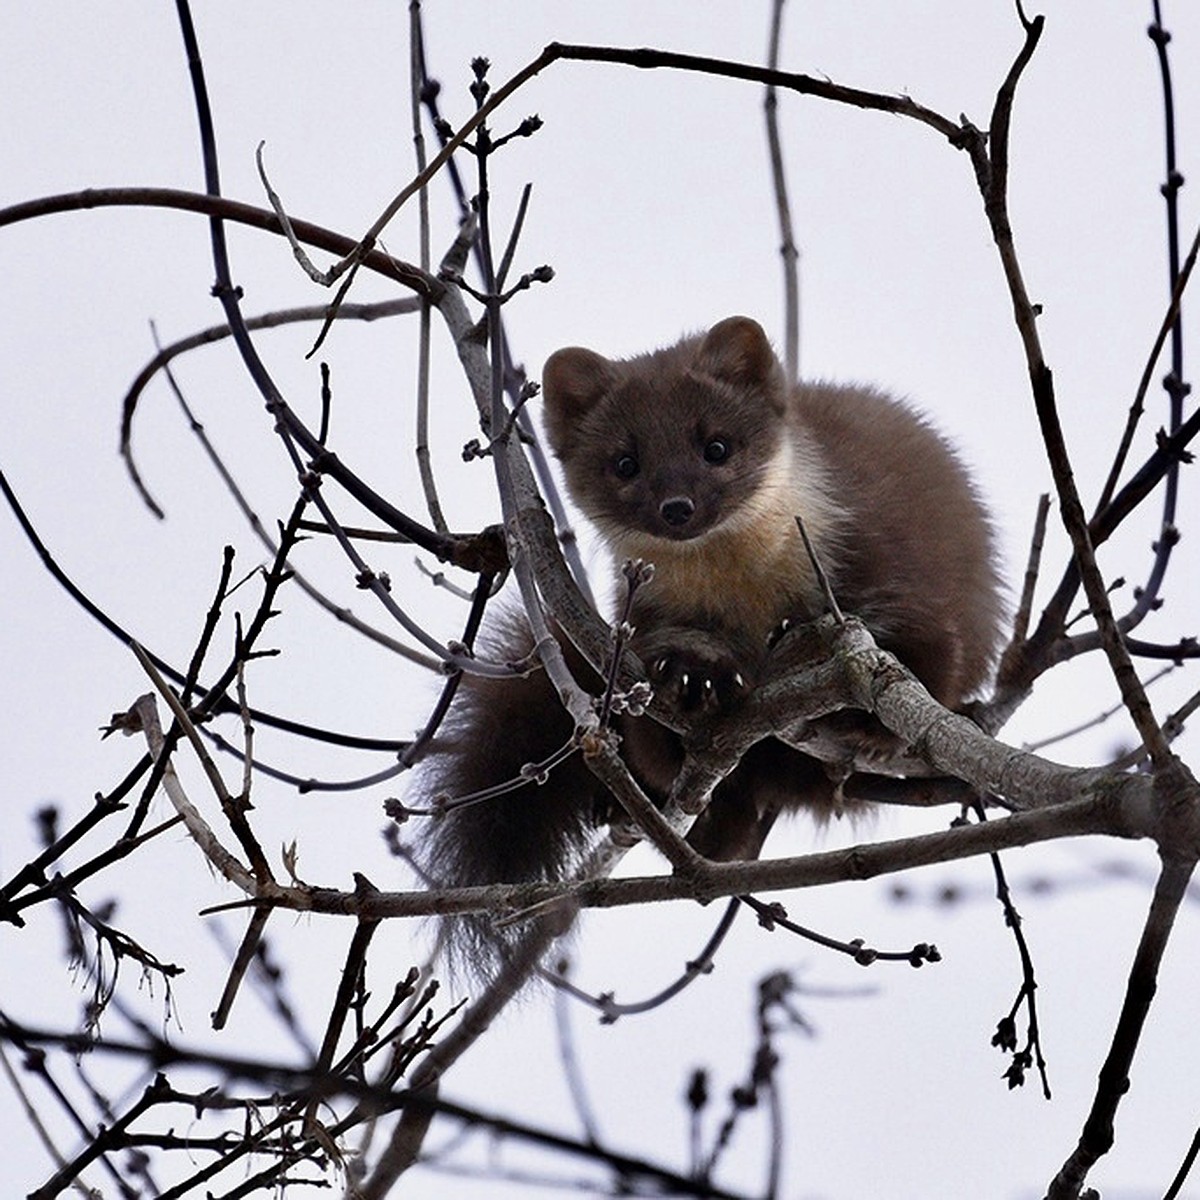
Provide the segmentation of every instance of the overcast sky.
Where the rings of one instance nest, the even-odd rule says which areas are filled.
[[[812,987],[877,989],[871,996],[801,1001],[820,1036],[784,1035],[788,1197],[1038,1196],[1077,1138],[1116,1013],[1156,865],[1148,846],[1066,845],[1008,858],[1036,962],[1054,1102],[1005,1089],[989,1035],[1019,987],[1019,967],[982,862],[923,872],[906,881],[920,904],[892,905],[887,881],[784,898],[805,924],[893,949],[935,940],[946,958],[937,968],[864,970],[744,923],[712,976],[662,1011],[602,1029],[584,1012],[575,1018],[602,1128],[614,1148],[683,1165],[687,1127],[679,1098],[693,1065],[711,1064],[719,1092],[739,1081],[753,1050],[754,981],[769,969],[793,969]],[[247,571],[262,557],[160,381],[146,393],[135,434],[141,468],[168,519],[157,522],[132,490],[116,452],[120,398],[152,352],[151,319],[165,342],[219,321],[205,221],[187,214],[107,209],[0,229],[0,273],[7,297],[0,327],[0,463],[58,561],[87,593],[156,653],[186,662],[229,542]],[[528,180],[534,189],[517,268],[551,263],[557,276],[508,308],[514,351],[533,377],[556,346],[581,343],[611,355],[639,352],[741,311],[782,339],[780,268],[758,88],[725,80],[561,62],[525,87],[495,121],[498,133],[536,111],[546,126],[494,161],[495,219],[504,229]],[[961,448],[995,514],[1009,580],[1019,581],[1038,493],[1050,488],[1010,308],[967,159],[920,125],[785,94],[780,108],[802,270],[802,372],[879,384],[918,403]],[[1147,3],[1047,0],[1045,35],[1018,93],[1012,135],[1011,213],[1085,503],[1097,493],[1166,301],[1161,101]],[[357,237],[411,175],[406,4],[203,3],[195,8],[228,196],[263,204],[253,153],[261,141],[273,183],[291,212]],[[173,5],[126,2],[84,6],[48,1],[6,8],[0,45],[0,205],[87,187],[140,184],[203,189],[194,113]],[[3,806],[0,872],[5,878],[30,855],[33,809],[51,801],[75,817],[127,770],[139,748],[96,729],[149,687],[133,659],[52,583],[9,515],[0,513]],[[1000,0],[793,0],[786,14],[783,66],[868,89],[897,93],[982,126],[1023,35],[1011,5]],[[451,122],[469,114],[469,59],[487,54],[497,85],[552,41],[651,46],[759,62],[766,50],[767,3],[441,1],[426,8],[427,54]],[[1200,1049],[1194,1034],[1194,914],[1183,914],[1111,1157],[1094,1176],[1107,1198],[1161,1196],[1200,1121]],[[407,737],[430,705],[431,682],[332,625],[296,596],[272,635],[284,653],[253,672],[254,702],[297,718],[382,737]],[[415,328],[404,320],[336,330],[322,353],[332,367],[337,452],[390,497],[421,514],[411,448]],[[222,954],[195,912],[230,897],[181,840],[144,854],[117,919],[161,957],[193,964],[176,991],[182,1039],[201,1041],[222,979]],[[345,887],[357,868],[388,889],[407,883],[378,838],[386,789],[310,798],[261,781],[256,799],[268,849],[297,838],[305,879]],[[290,508],[295,483],[251,385],[226,344],[193,353],[177,369],[190,400],[268,525]],[[555,1055],[549,1000],[526,1002],[446,1080],[446,1095],[577,1133]],[[680,907],[589,917],[577,947],[587,985],[635,997],[656,990],[701,946],[714,913]],[[462,465],[458,450],[475,432],[468,392],[438,330],[433,431],[451,527],[468,529],[496,518],[485,464]],[[0,930],[3,970],[32,973],[12,1005],[19,1018],[72,1022],[81,997],[60,975],[55,914],[39,909],[28,930]],[[300,1007],[319,1030],[349,932],[338,924],[281,917],[272,923]],[[235,228],[229,242],[247,313],[324,301],[279,240]],[[1087,661],[1041,689],[1004,735],[1015,741],[1069,727],[1117,701],[1102,665]],[[1193,175],[1200,146],[1200,9],[1168,0],[1182,173]],[[1195,481],[1184,477],[1181,543],[1152,639],[1196,634]],[[295,407],[315,414],[319,383],[308,330],[264,333],[261,352]],[[261,754],[304,775],[360,775],[381,763],[263,734]],[[801,820],[781,832],[779,853],[941,827],[939,812],[817,835]],[[410,552],[377,555],[441,637],[454,635],[462,613],[415,580]],[[1138,583],[1148,567],[1155,513],[1105,551],[1104,570]],[[310,545],[301,560],[342,602],[383,623],[333,552]],[[223,1046],[292,1050],[252,997],[243,997]],[[1052,752],[1065,761],[1098,762],[1131,737],[1122,717]],[[30,1190],[50,1173],[41,1151],[26,1138],[0,1168],[4,1191]],[[419,952],[399,924],[380,939],[376,970],[402,972]],[[434,256],[453,238],[456,213],[443,182],[432,189]],[[1169,678],[1152,693],[1163,714],[1195,690],[1195,673]],[[507,1195],[423,1175],[409,1195]],[[383,235],[398,258],[418,257],[409,209]],[[729,1181],[755,1189],[762,1144],[749,1137]],[[1055,524],[1047,543],[1047,585],[1061,570],[1066,542]],[[1135,460],[1165,418],[1153,388]],[[13,1095],[0,1089],[0,1128],[21,1122]],[[950,883],[970,899],[947,912],[932,901]],[[364,277],[355,299],[391,297],[395,289]],[[1199,207],[1185,186],[1181,227],[1190,239]],[[628,869],[656,869],[648,852]]]

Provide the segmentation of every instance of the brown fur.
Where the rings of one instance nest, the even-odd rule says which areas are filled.
[[[863,618],[881,645],[895,653],[948,707],[962,703],[985,679],[997,644],[1001,609],[989,525],[964,469],[943,440],[909,408],[873,389],[815,384],[789,390],[761,327],[746,317],[734,317],[666,349],[619,362],[579,348],[560,350],[545,363],[543,390],[547,436],[562,465],[571,497],[598,530],[616,562],[637,557],[655,563],[656,577],[636,594],[633,644],[657,690],[683,708],[706,706],[719,711],[756,683],[768,664],[770,634],[784,621],[820,615],[821,599],[793,517],[802,516],[842,608]],[[577,755],[553,771],[547,781],[456,812],[434,823],[428,863],[446,883],[482,883],[558,877],[607,819],[608,801]],[[517,681],[465,683],[461,703],[419,785],[426,794],[461,795],[514,777],[527,762],[542,760],[571,736],[571,725],[543,674]],[[704,853],[723,859],[755,854],[776,811],[802,807],[828,812],[833,791],[823,767],[771,740],[754,747],[719,789],[692,837]],[[682,758],[678,739],[649,718],[624,718],[620,730],[628,766],[657,801],[664,797]],[[528,650],[528,632],[509,622],[491,641],[513,659]],[[571,650],[572,670],[594,691],[596,677]]]

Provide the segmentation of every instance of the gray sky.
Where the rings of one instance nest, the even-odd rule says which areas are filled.
[[[1017,957],[993,902],[986,862],[923,872],[908,883],[925,900],[953,881],[978,898],[953,910],[888,904],[888,882],[787,896],[790,911],[807,925],[893,949],[935,940],[946,958],[937,968],[864,970],[743,924],[711,977],[662,1011],[603,1029],[579,1012],[580,1047],[605,1135],[615,1148],[683,1164],[687,1129],[679,1098],[692,1065],[710,1064],[721,1094],[741,1078],[753,1048],[753,983],[768,969],[795,969],[814,987],[877,987],[871,997],[803,1002],[821,1036],[781,1038],[789,1131],[787,1197],[1036,1196],[1074,1144],[1110,1033],[1145,907],[1155,859],[1149,846],[1070,845],[1009,856],[1034,956],[1054,1101],[1005,1089],[989,1035],[1019,987]],[[148,320],[166,341],[218,322],[205,222],[182,214],[109,209],[0,230],[0,270],[8,295],[0,328],[1,464],[58,560],[96,601],[162,656],[187,660],[229,542],[246,571],[262,557],[160,381],[145,396],[135,438],[143,474],[169,516],[157,523],[137,498],[115,453],[120,397],[153,350]],[[546,127],[495,161],[495,220],[510,221],[523,183],[535,184],[518,267],[552,264],[557,277],[509,306],[509,334],[532,376],[555,347],[578,342],[615,355],[646,349],[740,311],[782,338],[780,271],[757,88],[719,79],[561,63],[523,89],[496,122],[498,131],[537,111]],[[875,382],[913,399],[960,445],[994,511],[1010,580],[1019,580],[1037,495],[1049,487],[1006,293],[966,158],[914,123],[784,95],[780,107],[802,269],[804,374]],[[1018,93],[1012,138],[1012,217],[1084,498],[1096,495],[1166,301],[1160,99],[1147,4],[1049,0],[1045,36]],[[357,236],[411,176],[406,5],[196,5],[227,195],[261,204],[253,153],[262,140],[273,185],[293,213]],[[171,5],[43,3],[6,9],[0,48],[0,204],[87,187],[140,184],[203,187],[187,74]],[[124,774],[138,748],[95,730],[149,687],[132,657],[83,615],[45,574],[11,519],[0,515],[0,656],[9,684],[0,698],[0,761],[5,765],[4,877],[30,854],[32,809],[51,800],[73,817]],[[1008,3],[793,2],[786,17],[783,65],[985,121],[1022,36]],[[451,121],[469,113],[469,58],[489,55],[497,85],[552,41],[647,45],[760,62],[766,45],[766,3],[524,3],[447,0],[427,5],[427,52]],[[326,622],[296,596],[272,636],[285,653],[254,670],[251,697],[265,709],[383,737],[408,736],[431,701],[430,681]],[[1189,971],[1195,918],[1185,912],[1118,1129],[1117,1149],[1093,1179],[1108,1198],[1161,1195],[1200,1120],[1200,1078]],[[380,489],[419,513],[410,418],[415,329],[401,321],[335,331],[323,353],[333,369],[337,451]],[[223,964],[195,911],[230,898],[180,839],[144,855],[117,921],[162,957],[195,964],[176,989],[182,1039],[204,1039]],[[382,888],[405,883],[378,839],[385,787],[334,799],[307,797],[261,782],[256,799],[268,849],[295,837],[304,878],[341,887],[361,868]],[[445,1083],[452,1097],[574,1132],[545,996],[515,1010]],[[287,512],[295,485],[257,398],[227,344],[193,353],[177,369],[183,387],[266,523]],[[701,946],[715,914],[680,907],[589,917],[577,946],[586,985],[633,997],[653,991]],[[433,430],[451,526],[465,529],[495,518],[485,464],[463,466],[457,451],[474,432],[468,394],[438,330]],[[41,909],[26,931],[0,930],[5,968],[32,972],[16,1016],[69,1022],[80,1000],[59,977],[57,920]],[[349,932],[338,924],[281,917],[272,923],[301,1008],[319,1029]],[[250,313],[324,300],[276,238],[231,230],[234,271]],[[1100,662],[1080,662],[1038,692],[1004,735],[1013,741],[1071,726],[1117,700]],[[1179,0],[1165,4],[1175,73],[1181,171],[1192,174],[1199,144],[1200,10]],[[1151,639],[1196,632],[1195,500],[1184,478],[1181,543],[1162,612],[1143,628]],[[262,353],[296,408],[314,415],[319,385],[307,330],[264,334]],[[801,820],[781,832],[779,853],[941,827],[946,815],[880,816],[871,827],[816,834]],[[356,775],[380,763],[262,734],[260,753],[303,774]],[[441,636],[453,636],[461,612],[413,579],[410,552],[377,555]],[[333,551],[311,545],[299,563],[341,600],[382,623]],[[1104,570],[1141,580],[1156,525],[1148,515],[1104,552]],[[249,995],[239,1003],[225,1046],[290,1048]],[[1052,752],[1065,761],[1097,762],[1131,735],[1121,718]],[[31,1189],[50,1171],[31,1137],[0,1169],[7,1190]],[[410,930],[397,926],[382,937],[375,969],[407,969]],[[433,187],[435,256],[453,236],[454,211],[443,184]],[[761,1145],[747,1137],[729,1179],[756,1188]],[[395,255],[417,258],[411,210],[383,238]],[[1195,689],[1194,675],[1169,679],[1152,693],[1164,713]],[[1058,578],[1066,541],[1054,524],[1046,551],[1047,581]],[[425,1175],[408,1194],[454,1196],[460,1186]],[[1164,418],[1153,389],[1135,460]],[[1183,189],[1181,230],[1189,239],[1198,219],[1194,190]],[[11,1093],[0,1091],[3,1127],[20,1120]],[[1068,881],[1047,898],[1030,894],[1040,877]],[[364,279],[358,300],[395,294]]]

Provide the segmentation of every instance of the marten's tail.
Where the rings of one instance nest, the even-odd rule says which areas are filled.
[[[421,860],[435,886],[476,886],[562,879],[595,837],[604,793],[577,751],[542,774],[534,770],[570,743],[574,727],[545,673],[539,669],[528,676],[499,679],[466,675],[428,757],[419,765],[407,798],[412,807],[442,809],[441,815],[424,818]],[[473,973],[488,974],[521,928],[506,933],[485,916],[447,918],[446,930],[454,964]],[[492,625],[482,643],[481,655],[493,660],[517,661],[529,653],[534,642],[524,621],[512,613]],[[488,794],[510,783],[513,789]]]

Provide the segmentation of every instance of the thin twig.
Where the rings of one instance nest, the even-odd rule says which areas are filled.
[[[222,1030],[225,1026],[234,1000],[247,971],[255,960],[259,951],[265,929],[272,912],[271,908],[262,908],[252,912],[246,930],[235,954],[221,995],[211,1017],[211,1025],[214,1030]]]
[[[23,1085],[20,1076],[14,1071],[4,1046],[0,1043],[0,1064],[8,1084],[17,1097],[24,1117],[53,1163],[60,1169],[66,1165],[67,1159],[57,1147],[50,1133]],[[84,1179],[77,1177],[72,1183],[72,1187],[86,1200],[98,1200],[99,1192],[87,1185]]]
[[[819,557],[801,515],[795,514],[795,520],[807,555],[827,608],[837,624],[841,625],[845,623],[845,617],[838,603],[829,578]]]
[[[1143,369],[1116,455],[1094,511],[1093,522],[1104,511],[1110,502],[1124,466],[1138,425],[1144,413],[1144,401],[1162,350],[1168,337],[1173,335],[1179,324],[1182,300],[1200,251],[1200,228],[1198,228],[1178,276],[1174,279],[1170,301]]]
[[[439,499],[430,456],[428,428],[431,332],[431,307],[427,298],[421,298],[415,413],[416,429],[415,452],[419,475],[432,525],[438,532],[447,533],[448,527]],[[410,115],[415,157],[418,174],[424,174],[427,163],[421,116],[421,98],[425,84],[420,52],[421,0],[410,0],[410,64],[409,77]],[[422,272],[429,273],[431,261],[431,244],[428,187],[423,185],[418,192],[418,209],[419,264]]]
[[[1044,1098],[1049,1102],[1051,1094],[1041,1040],[1036,1001],[1037,984],[1033,961],[1024,932],[1022,919],[1013,901],[1003,864],[998,851],[990,854],[995,882],[995,893],[1002,906],[1006,926],[1012,931],[1021,964],[1022,983],[1011,1011],[1000,1023],[992,1043],[1013,1056],[1005,1077],[1010,1088],[1023,1085],[1029,1065],[1036,1065],[1042,1085]],[[1023,1003],[1027,1011],[1027,1034],[1025,1046],[1017,1047],[1015,1017]],[[980,823],[988,820],[982,799],[976,798],[972,806]]]
[[[1049,495],[1044,493],[1039,496],[1019,605],[1014,619],[1012,641],[1016,644],[1023,643],[1027,635],[1043,550],[1050,505]]]
[[[376,920],[365,919],[358,922],[348,948],[339,983],[315,1065],[318,1073],[329,1073],[355,991],[359,990],[365,974],[367,952],[380,923]],[[305,1112],[305,1126],[310,1129],[315,1124],[317,1111],[321,1102],[320,1097],[314,1097]],[[356,887],[365,894],[375,890],[365,877],[356,873]]]
[[[682,973],[668,985],[644,1000],[619,1002],[613,993],[606,992],[596,996],[583,990],[569,980],[564,971],[554,972],[543,969],[538,973],[560,992],[565,993],[599,1011],[605,1024],[615,1023],[621,1017],[642,1014],[660,1007],[680,993],[698,979],[711,973],[715,963],[715,956],[728,934],[741,907],[739,897],[729,899],[724,912],[713,933],[697,957],[687,962]]]
[[[585,1141],[595,1145],[602,1144],[598,1121],[588,1093],[585,1077],[575,1049],[571,1009],[567,999],[568,992],[560,988],[555,990],[554,1003],[555,1025],[558,1044],[559,1056],[573,1106],[582,1128]],[[552,978],[565,980],[569,969],[569,963],[564,959],[557,973]]]
[[[862,938],[843,941],[802,926],[788,918],[785,908],[778,902],[769,903],[747,894],[736,898],[756,913],[760,927],[768,931],[783,928],[813,943],[849,956],[860,966],[870,966],[877,962],[905,962],[914,967],[942,961],[936,946],[928,943],[919,943],[905,951],[881,951],[866,945]]]
[[[778,99],[776,86],[769,83],[765,90],[764,107],[769,155],[780,237],[780,250],[784,287],[784,366],[789,386],[799,381],[800,301],[798,271],[799,254],[795,243],[778,119]],[[770,70],[777,70],[785,0],[773,0],[767,65]]]
[[[466,1010],[457,1026],[440,1040],[420,1064],[409,1082],[412,1092],[437,1098],[437,1083],[446,1070],[482,1036],[513,997],[527,982],[537,964],[562,929],[558,920],[550,919],[535,924],[515,948],[513,954],[480,998]],[[359,1185],[359,1200],[382,1200],[397,1179],[414,1162],[434,1111],[413,1107],[404,1112],[388,1144],[369,1175]]]
[[[455,673],[444,683],[441,695],[423,729],[400,756],[399,765],[403,768],[408,768],[416,762],[431,743],[449,710],[462,679],[462,673]],[[478,578],[461,641],[467,651],[473,653],[487,604],[493,594],[494,577],[485,571]]]
[[[1089,730],[1097,728],[1106,723],[1119,713],[1124,712],[1124,703],[1118,703],[1102,710],[1093,716],[1066,729],[1022,744],[1023,749],[1034,752],[1039,752],[1052,745],[1058,744]],[[1144,685],[1147,689],[1177,669],[1177,664],[1172,663],[1149,676],[1145,681]],[[1113,764],[1116,769],[1124,769],[1131,764],[1123,756]],[[1144,751],[1140,746],[1135,755],[1139,758],[1144,755]]]
[[[1165,202],[1168,261],[1168,284],[1171,296],[1182,291],[1179,252],[1178,194],[1185,180],[1176,166],[1174,99],[1168,50],[1170,34],[1162,25],[1160,4],[1154,0],[1154,21],[1147,32],[1155,46],[1159,63],[1163,95],[1166,178],[1160,190]],[[1165,478],[1159,534],[1153,545],[1154,554],[1149,575],[1144,585],[1135,592],[1135,606],[1126,619],[1133,625],[1158,606],[1160,592],[1179,533],[1176,524],[1179,481],[1179,460],[1171,463]],[[1176,310],[1171,329],[1171,367],[1163,381],[1168,403],[1167,435],[1177,434],[1182,422],[1183,402],[1191,389],[1184,376],[1183,349],[1183,326],[1178,304],[1172,304]],[[1200,234],[1198,230],[1196,244],[1200,246]]]

